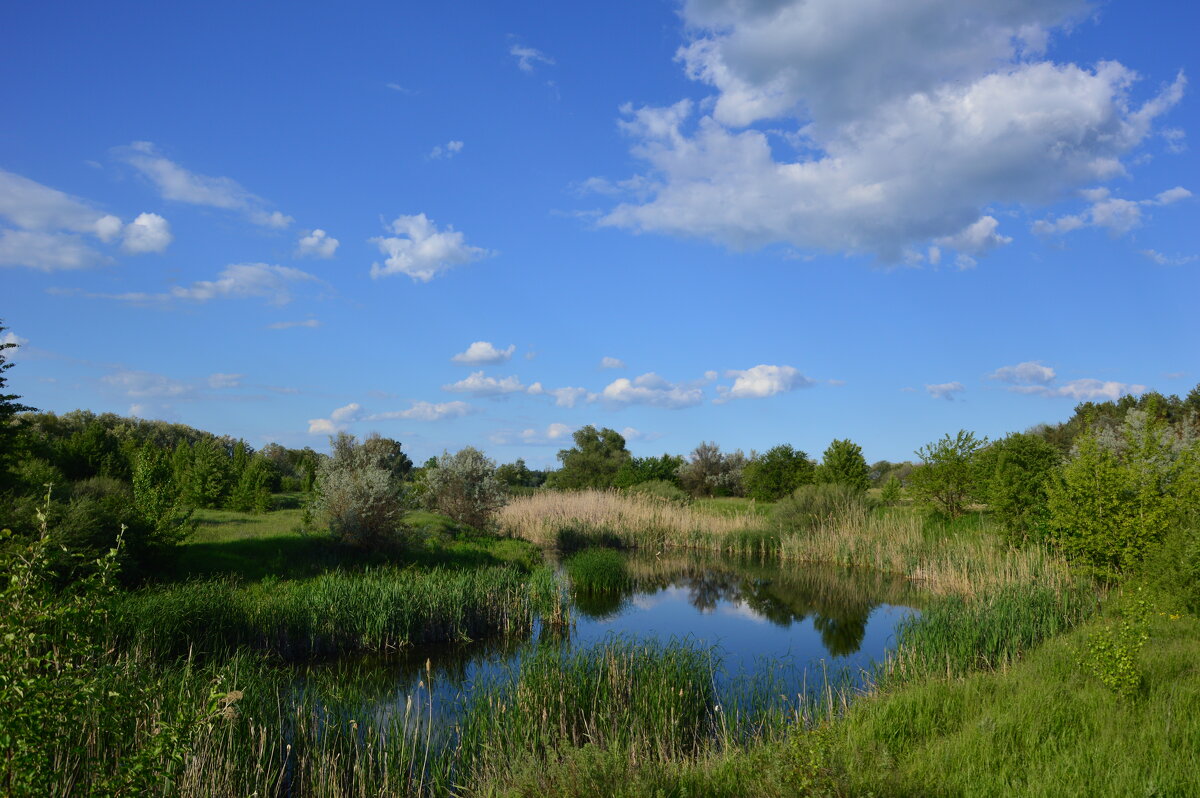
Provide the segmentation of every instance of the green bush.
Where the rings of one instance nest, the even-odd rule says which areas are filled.
[[[505,486],[497,479],[495,463],[474,447],[466,447],[453,455],[445,453],[438,459],[436,467],[425,471],[425,500],[429,507],[459,522],[478,529],[486,527],[493,513],[506,502]]]
[[[835,522],[854,513],[865,513],[869,508],[869,502],[864,492],[856,487],[839,483],[823,483],[802,486],[777,503],[773,511],[773,518],[781,527],[809,531],[824,523]]]
[[[627,588],[630,583],[630,578],[623,556],[610,548],[587,548],[572,557],[565,565],[575,591],[584,593],[618,591]]]
[[[686,502],[690,500],[690,496],[672,482],[661,480],[652,480],[634,485],[627,489],[629,493],[671,501]]]

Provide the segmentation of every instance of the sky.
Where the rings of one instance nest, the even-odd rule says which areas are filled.
[[[10,3],[0,38],[0,314],[9,348],[8,390],[42,411],[92,410],[176,421],[248,441],[325,449],[334,431],[391,436],[417,461],[472,444],[497,460],[547,467],[584,424],[621,430],[634,454],[686,453],[703,440],[750,452],[786,442],[817,457],[835,437],[859,442],[869,461],[912,459],[915,448],[961,428],[992,437],[1067,418],[1076,404],[1153,390],[1183,395],[1200,381],[1200,185],[1197,150],[1200,6],[1180,0],[741,0],[518,2],[271,4],[207,2]]]

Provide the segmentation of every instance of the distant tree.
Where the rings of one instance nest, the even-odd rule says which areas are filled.
[[[624,437],[610,428],[597,429],[590,424],[573,433],[574,448],[560,450],[557,455],[562,467],[555,473],[554,487],[561,489],[604,488],[613,487],[618,471],[631,459]]]
[[[695,496],[740,496],[744,494],[743,473],[747,460],[744,454],[739,450],[723,454],[716,442],[703,442],[690,453],[688,460],[678,471],[680,483],[684,489]]]
[[[192,513],[180,506],[177,488],[174,483],[171,461],[167,454],[156,444],[147,442],[139,451],[135,459],[131,484],[134,507],[154,531],[155,540],[163,544],[172,544],[183,540],[194,530],[195,524],[191,518]]]
[[[902,485],[898,477],[892,476],[883,485],[880,496],[881,501],[888,506],[894,506],[900,503],[902,495]]]
[[[233,485],[228,503],[230,508],[242,512],[265,512],[270,510],[272,502],[270,486],[272,473],[271,462],[261,456],[253,456],[242,470],[237,482]]]
[[[861,447],[850,440],[835,439],[823,453],[822,462],[815,472],[815,482],[823,484],[839,484],[864,491],[870,486],[870,470],[863,455]]]
[[[425,477],[426,501],[431,507],[457,521],[479,529],[485,528],[491,516],[505,502],[505,489],[497,478],[495,463],[478,450],[471,447],[466,447],[455,454],[444,453],[437,461],[437,467],[426,470]]]
[[[190,465],[184,495],[186,503],[193,507],[204,508],[219,508],[223,506],[231,487],[230,460],[224,449],[214,437],[197,442],[192,448]]]
[[[0,346],[0,490],[7,488],[11,481],[10,469],[16,464],[16,446],[19,432],[14,423],[17,414],[35,409],[17,401],[22,397],[15,394],[9,394],[5,392],[7,378],[4,373],[14,365],[7,361],[6,351],[14,349],[19,345],[11,342],[2,342]],[[0,323],[0,335],[6,328]]]
[[[413,468],[413,462],[403,451],[401,443],[392,439],[383,437],[377,433],[372,433],[364,439],[362,446],[369,457],[373,458],[378,466],[390,472],[395,480],[399,482],[408,478]]]
[[[938,441],[921,448],[916,453],[923,463],[911,473],[910,487],[918,501],[926,507],[951,518],[962,515],[971,501],[979,498],[980,477],[975,455],[988,444],[986,438],[979,439],[971,432],[960,430],[953,438],[948,434]]]
[[[621,466],[614,480],[614,487],[627,488],[643,483],[654,481],[668,482],[678,487],[679,483],[678,471],[685,462],[683,457],[664,453],[659,457],[634,457]]]
[[[332,455],[319,463],[313,510],[328,524],[331,534],[338,540],[366,549],[385,548],[407,540],[409,532],[402,523],[405,503],[401,485],[397,483],[392,472],[381,465],[378,456],[359,443],[353,434],[340,433],[331,440]]]
[[[774,447],[746,464],[743,475],[746,496],[761,501],[776,501],[793,492],[796,488],[813,482],[815,467],[803,451],[795,450],[789,443]]]
[[[497,466],[496,473],[497,479],[508,488],[537,488],[546,481],[546,472],[529,469],[523,459],[519,458],[514,463]]]

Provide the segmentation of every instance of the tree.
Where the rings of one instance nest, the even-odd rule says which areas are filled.
[[[739,449],[727,454],[723,453],[715,442],[703,442],[692,451],[687,462],[679,470],[679,481],[683,488],[695,496],[739,496],[744,494],[743,473],[747,461],[744,455]]]
[[[1026,433],[1016,433],[996,442],[979,453],[979,464],[982,493],[992,514],[1003,526],[1011,540],[1018,543],[1027,540],[1043,525],[1046,508],[1046,485],[1057,467],[1061,458],[1057,449],[1041,437]]]
[[[314,508],[327,521],[331,533],[336,539],[362,548],[373,549],[388,547],[404,540],[406,536],[402,521],[404,502],[401,485],[397,483],[392,472],[382,466],[376,454],[357,442],[356,437],[343,432],[331,439],[332,456],[321,461],[318,470]]]
[[[558,451],[557,456],[562,466],[555,475],[554,487],[562,489],[607,488],[613,487],[618,470],[631,459],[624,437],[614,430],[607,428],[597,429],[590,424],[573,433],[574,447]]]
[[[865,460],[861,447],[850,440],[835,439],[824,452],[821,465],[816,469],[815,482],[841,484],[865,492],[870,487],[870,469]]]
[[[948,434],[938,441],[921,448],[915,452],[922,462],[911,474],[910,486],[918,501],[927,507],[951,518],[961,516],[970,502],[976,498],[979,485],[978,470],[975,460],[976,454],[987,445],[987,438],[979,439],[971,432],[960,430],[953,438]]]
[[[776,501],[793,492],[796,488],[813,482],[815,467],[803,451],[795,450],[790,444],[783,444],[770,449],[764,454],[746,464],[743,475],[746,496],[761,501]]]
[[[664,454],[659,457],[634,457],[620,468],[614,480],[614,486],[622,488],[628,488],[640,484],[653,481],[667,482],[678,487],[679,483],[678,471],[685,463],[683,456]]]
[[[431,507],[459,522],[480,529],[484,528],[492,515],[505,502],[505,489],[497,478],[495,463],[478,450],[471,447],[467,447],[452,455],[445,453],[438,459],[436,467],[427,470],[425,474],[426,500]]]
[[[10,341],[6,342],[0,336],[0,490],[8,487],[10,480],[10,468],[15,465],[16,455],[15,450],[18,437],[18,430],[14,423],[16,414],[35,409],[16,401],[22,398],[18,395],[5,393],[6,379],[4,372],[12,367],[13,363],[7,361],[6,350],[15,349],[18,345]],[[0,323],[0,335],[6,328]]]
[[[362,447],[378,466],[388,471],[397,482],[407,479],[413,468],[413,461],[403,452],[401,443],[392,439],[383,437],[376,433],[370,433],[362,443]]]

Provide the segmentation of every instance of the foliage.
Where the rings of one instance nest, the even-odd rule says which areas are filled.
[[[335,539],[367,549],[385,548],[406,541],[407,533],[401,522],[404,506],[402,487],[396,484],[393,472],[381,465],[376,453],[357,442],[354,436],[342,432],[332,442],[333,456],[321,462],[318,472],[317,494],[313,506],[316,513],[324,519]]]
[[[980,452],[978,462],[981,493],[994,517],[1001,523],[1011,541],[1020,542],[1027,540],[1044,526],[1047,499],[1046,486],[1061,460],[1058,451],[1041,437],[1026,433],[1015,433],[997,441]]]
[[[976,498],[979,491],[979,471],[976,461],[976,454],[987,445],[987,438],[979,439],[971,432],[961,430],[952,438],[948,433],[940,440],[919,449],[916,453],[923,463],[913,471],[910,480],[910,488],[918,502],[930,509],[949,518],[956,518],[965,512],[969,503]]]
[[[881,490],[880,499],[885,506],[895,506],[900,503],[903,491],[900,479],[895,476],[891,476],[884,484]]]
[[[687,462],[678,469],[678,478],[683,489],[695,496],[744,496],[743,471],[748,461],[740,449],[724,454],[715,442],[703,442],[690,453]]]
[[[624,437],[610,428],[597,429],[589,424],[573,433],[574,448],[561,450],[556,454],[562,466],[553,476],[553,487],[565,490],[612,487],[619,471],[631,459]]]
[[[215,438],[206,438],[195,443],[191,449],[186,479],[182,491],[185,502],[190,506],[201,508],[220,508],[224,505],[232,483],[232,466],[229,455],[222,445]]]
[[[575,590],[584,593],[600,591],[617,591],[628,587],[630,583],[630,575],[621,554],[610,548],[593,547],[584,549],[573,556],[566,563],[567,571],[570,576],[572,585]]]
[[[664,480],[652,480],[638,483],[627,489],[630,493],[662,499],[670,501],[683,502],[688,501],[690,497],[673,482]]]
[[[822,483],[798,487],[790,496],[779,501],[774,508],[773,517],[776,523],[787,529],[810,531],[823,524],[835,522],[850,515],[865,512],[868,503],[864,492],[842,483]]]
[[[626,488],[648,482],[666,482],[679,487],[679,471],[685,462],[683,457],[664,453],[659,457],[632,458],[620,467],[614,479],[614,487]]]
[[[546,472],[529,469],[523,459],[519,458],[513,463],[500,465],[496,468],[496,478],[508,488],[538,488],[546,481]]]
[[[505,503],[506,495],[504,487],[497,478],[495,463],[474,447],[466,447],[453,455],[445,453],[438,459],[436,468],[430,469],[425,473],[426,501],[429,506],[459,522],[478,529],[486,527],[493,513]]]
[[[835,439],[823,453],[822,462],[815,472],[815,481],[824,484],[841,484],[856,490],[866,491],[870,486],[870,470],[863,455],[861,447],[848,439]]]
[[[1138,662],[1140,652],[1149,637],[1147,631],[1150,606],[1144,597],[1138,596],[1125,606],[1119,623],[1109,623],[1092,632],[1087,641],[1087,652],[1082,661],[1104,685],[1122,699],[1131,700],[1136,697],[1143,683]]]
[[[134,466],[131,485],[134,505],[142,517],[154,530],[157,541],[163,544],[175,544],[186,538],[195,528],[191,511],[182,508],[177,498],[178,492],[173,481],[173,473],[169,459],[159,447],[148,443],[138,452]]]
[[[743,475],[746,496],[761,501],[777,501],[803,485],[813,483],[815,475],[815,466],[808,458],[805,452],[793,449],[791,445],[784,444],[774,447],[746,464]]]
[[[272,470],[268,460],[260,456],[254,456],[247,462],[231,492],[227,505],[229,509],[246,512],[265,512],[271,509],[272,501],[270,487]]]

